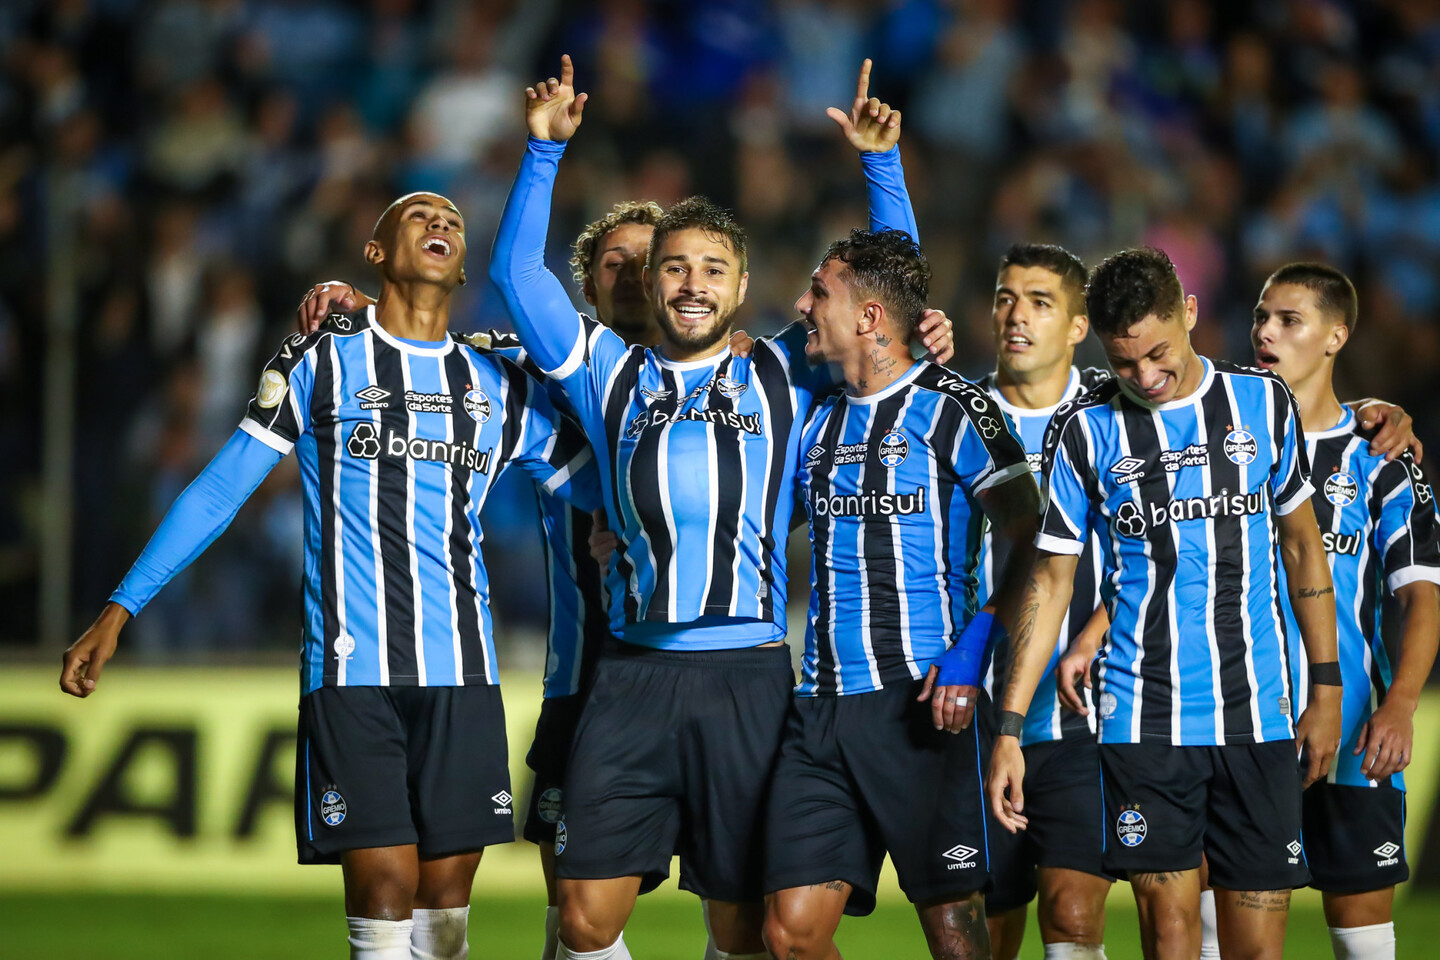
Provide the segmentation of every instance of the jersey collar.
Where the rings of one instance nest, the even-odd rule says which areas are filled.
[[[1304,431],[1306,440],[1318,440],[1347,435],[1353,432],[1355,424],[1355,414],[1349,407],[1342,404],[1342,416],[1336,424],[1328,428],[1313,431],[1309,430]]]
[[[928,362],[923,360],[917,360],[908,370],[888,386],[876,393],[867,396],[857,397],[844,393],[845,401],[852,405],[873,405],[891,396],[908,385]]]
[[[1002,410],[1013,418],[1022,417],[1041,417],[1050,418],[1062,405],[1078,396],[1083,392],[1078,369],[1072,364],[1067,385],[1059,402],[1051,406],[1043,408],[1028,408],[1016,406],[1007,401],[1001,392],[996,382],[996,375],[992,372],[986,379],[987,391]]]
[[[440,357],[448,354],[455,346],[455,340],[447,335],[445,341],[434,347],[421,347],[401,340],[391,335],[379,324],[375,314],[375,306],[372,304],[367,307],[367,319],[370,327],[377,337],[395,349],[405,353],[421,356]]]

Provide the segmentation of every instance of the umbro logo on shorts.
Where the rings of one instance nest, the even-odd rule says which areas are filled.
[[[948,870],[967,869],[975,868],[978,864],[971,859],[978,853],[977,849],[962,844],[958,844],[943,852],[942,856],[955,862],[946,865]]]
[[[1390,841],[1387,841],[1373,850],[1373,853],[1382,858],[1377,861],[1377,867],[1383,867],[1395,865],[1399,862],[1399,858],[1395,855],[1401,850],[1400,846]]]
[[[513,798],[505,789],[490,797],[495,804],[494,814],[511,814],[512,810],[511,805]]]
[[[1300,855],[1303,849],[1301,843],[1297,840],[1293,840],[1285,847],[1290,855],[1288,862],[1293,865],[1298,864]]]

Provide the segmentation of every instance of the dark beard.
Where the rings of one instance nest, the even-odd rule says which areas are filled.
[[[702,352],[718,345],[729,338],[736,309],[732,309],[728,314],[718,314],[714,326],[706,331],[681,330],[673,327],[667,310],[660,311],[656,319],[667,340],[688,352]]]

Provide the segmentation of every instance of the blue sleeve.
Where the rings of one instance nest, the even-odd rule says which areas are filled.
[[[903,231],[918,243],[919,239],[918,229],[905,181],[903,166],[898,145],[883,153],[861,153],[860,157],[866,180],[871,231],[878,231],[890,229]]]
[[[584,328],[561,282],[546,266],[544,261],[553,186],[565,143],[530,139],[499,224],[492,251],[490,275],[507,306],[522,342],[543,371],[559,370],[584,344]]]
[[[1093,461],[1086,450],[1085,437],[1077,416],[1066,419],[1060,429],[1048,431],[1042,463],[1041,519],[1035,546],[1050,553],[1080,555],[1091,530],[1091,504],[1080,465],[1090,465]],[[1129,514],[1140,516],[1141,504],[1132,501],[1122,505],[1117,512],[1117,523],[1130,523]]]
[[[193,561],[227,528],[242,505],[283,457],[281,453],[242,430],[238,430],[199,475],[174,502],[147,545],[110,599],[135,615],[176,575]]]
[[[1287,386],[1278,383],[1271,386],[1276,411],[1275,428],[1278,435],[1279,456],[1272,467],[1270,481],[1276,512],[1281,515],[1288,514],[1309,500],[1314,491],[1310,481],[1310,466],[1297,404]]]

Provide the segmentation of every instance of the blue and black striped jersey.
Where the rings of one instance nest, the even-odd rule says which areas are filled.
[[[1047,665],[1028,710],[1020,738],[1022,745],[1077,737],[1090,738],[1095,734],[1094,710],[1087,717],[1061,707],[1057,696],[1055,672],[1058,662],[1101,604],[1100,587],[1103,576],[1103,538],[1088,539],[1077,567],[1071,603],[1060,629],[1060,640]],[[1033,409],[1018,407],[1007,402],[997,386],[993,372],[980,382],[1010,420],[1025,449],[1027,459],[1039,482],[1044,434],[1051,418],[1060,406],[1110,378],[1110,372],[1098,368],[1072,369],[1067,386],[1059,404],[1050,407]],[[978,570],[979,583],[978,602],[983,606],[994,589],[1009,552],[1002,540],[998,547],[987,523]],[[1008,636],[995,646],[985,679],[985,687],[993,702],[999,704],[1001,695],[994,678],[1004,677],[1008,663]],[[1089,689],[1081,689],[1089,704]]]
[[[1106,563],[1111,624],[1099,670],[1097,701],[1101,743],[1163,741],[1180,746],[1277,741],[1293,737],[1288,646],[1280,603],[1278,535],[1273,517],[1301,506],[1312,491],[1296,403],[1282,380],[1271,373],[1202,358],[1203,381],[1190,396],[1154,407],[1130,399],[1113,379],[1060,408],[1047,431],[1042,462],[1045,507],[1037,547],[1055,553],[1081,554],[1092,530],[1103,530],[1110,543]]]
[[[630,643],[687,649],[708,649],[754,645],[783,639],[785,632],[785,544],[789,526],[798,435],[817,384],[829,384],[826,370],[809,368],[804,356],[806,330],[794,323],[775,337],[757,339],[750,359],[734,357],[728,350],[698,361],[672,362],[650,348],[626,345],[616,333],[582,314],[581,335],[565,364],[550,375],[563,385],[595,446],[605,498],[620,543],[608,575],[612,630]],[[675,624],[705,628],[677,632]]]
[[[888,683],[922,678],[929,665],[957,638],[977,610],[975,573],[985,519],[976,496],[983,490],[1029,472],[1024,451],[996,404],[980,387],[928,361],[919,361],[890,387],[867,397],[834,394],[818,404],[804,426],[799,484],[810,519],[812,551],[812,595],[798,695],[844,695],[878,690]]]
[[[547,698],[575,695],[587,686],[603,644],[611,637],[603,587],[605,575],[589,552],[589,540],[594,524],[590,513],[546,491],[540,483],[535,488],[545,551],[548,594],[547,650],[543,678],[543,696]],[[575,416],[565,389],[546,375],[524,349],[515,334],[491,330],[480,334],[453,335],[462,342],[493,351],[517,363],[529,374],[544,383],[553,405],[563,416]]]
[[[548,491],[593,508],[599,504],[598,481],[590,450],[577,426],[557,415],[543,388],[508,359],[449,340],[431,347],[395,339],[373,321],[373,307],[332,321],[314,335],[292,335],[268,365],[240,428],[282,454],[296,448],[304,490],[305,604],[301,683],[305,693],[323,685],[460,685],[497,682],[486,573],[481,557],[479,512],[493,481],[513,460]]]
[[[1363,755],[1355,756],[1354,749],[1365,723],[1383,701],[1393,675],[1380,630],[1384,595],[1417,580],[1440,584],[1440,531],[1433,491],[1409,453],[1391,462],[1369,451],[1370,437],[1361,430],[1353,413],[1346,407],[1339,423],[1327,430],[1305,434],[1316,488],[1312,500],[1326,549],[1335,589],[1340,662],[1343,683],[1342,742],[1327,778],[1332,783],[1353,786],[1376,786],[1362,772]],[[1303,712],[1309,687],[1304,668],[1305,657],[1288,599],[1284,606],[1292,642],[1292,679],[1296,692],[1295,716]],[[1395,773],[1388,782],[1404,790],[1403,773]]]

